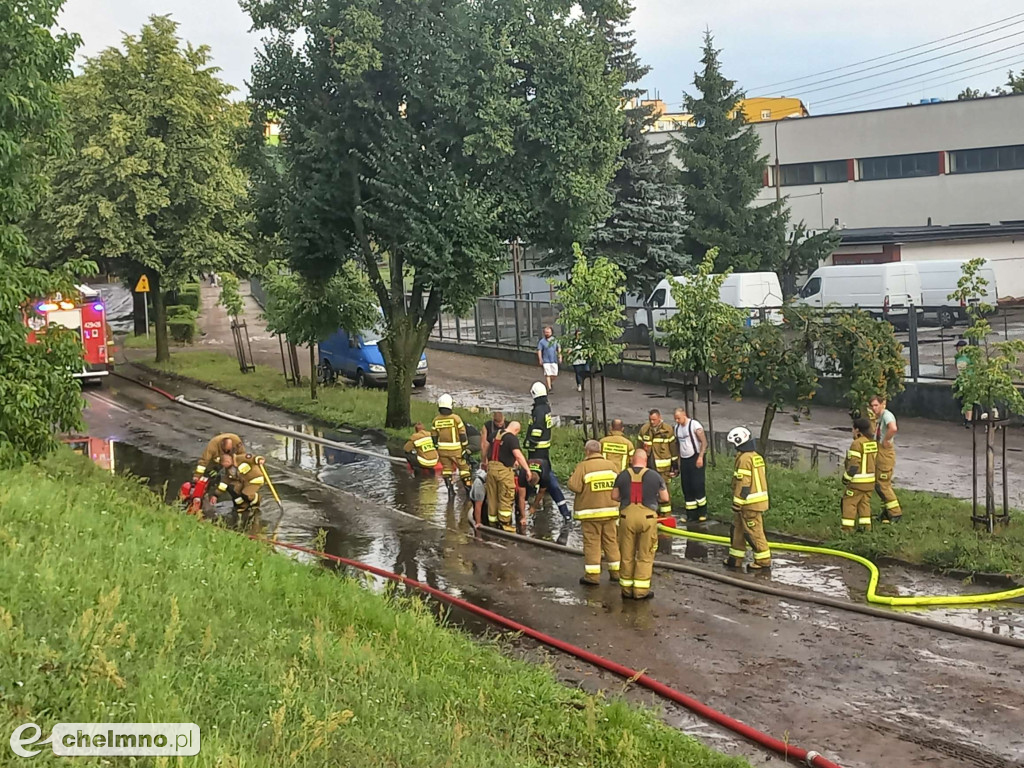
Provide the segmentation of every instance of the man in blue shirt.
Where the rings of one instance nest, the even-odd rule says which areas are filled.
[[[543,337],[538,341],[537,352],[538,362],[544,371],[546,386],[549,393],[553,391],[552,383],[558,374],[558,367],[562,360],[562,354],[560,344],[553,336],[553,329],[549,326],[543,329]]]

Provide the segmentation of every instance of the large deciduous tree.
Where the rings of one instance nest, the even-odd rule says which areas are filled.
[[[48,249],[52,261],[86,254],[132,283],[143,273],[149,277],[156,330],[156,360],[169,359],[164,294],[206,270],[243,270],[248,259],[247,179],[237,164],[237,138],[240,113],[226,98],[232,89],[217,77],[206,46],[181,45],[175,21],[154,15],[137,36],[125,35],[122,48],[109,48],[85,63],[82,73],[66,87],[67,123],[73,142],[73,154],[51,162],[51,195],[36,224],[40,242]]]
[[[638,102],[642,92],[635,85],[650,71],[650,67],[642,64],[635,51],[634,33],[620,20],[605,20],[602,27],[609,44],[609,68],[621,74],[625,84],[621,94],[625,107],[622,114],[622,136],[624,145],[620,155],[620,164],[609,187],[613,196],[612,213],[594,232],[595,251],[618,265],[624,274],[627,292],[646,297],[665,274],[679,275],[690,264],[690,257],[682,252],[685,224],[682,196],[676,180],[677,170],[671,165],[672,143],[653,145],[645,134],[655,120],[653,105]]]
[[[620,75],[606,70],[608,47],[597,21],[628,14],[622,0],[588,0],[581,9],[572,0],[497,0],[485,3],[444,0],[427,2],[340,0],[242,0],[257,29],[270,35],[253,71],[252,94],[258,114],[277,114],[282,121],[281,233],[292,266],[313,283],[330,277],[348,260],[357,260],[368,274],[387,323],[381,349],[388,368],[387,427],[408,425],[411,381],[429,333],[443,307],[465,312],[490,287],[503,264],[508,240],[517,237],[536,246],[567,249],[609,214],[608,185],[621,144],[619,104]]]
[[[73,292],[73,277],[81,275],[88,265],[79,262],[53,272],[33,266],[33,253],[22,226],[37,205],[45,189],[44,159],[47,153],[58,151],[67,144],[61,128],[57,85],[71,76],[70,64],[79,38],[53,29],[62,3],[51,0],[11,0],[0,5],[0,277],[0,469],[42,456],[56,445],[53,432],[80,427],[82,402],[78,384],[71,376],[72,369],[81,366],[81,346],[72,332],[56,330],[46,333],[36,344],[29,344],[26,320],[36,318],[33,302],[59,291]]]
[[[786,253],[786,220],[781,201],[761,205],[755,203],[767,165],[766,157],[760,153],[760,140],[747,124],[742,110],[736,107],[744,95],[722,72],[720,59],[711,34],[706,32],[704,41],[701,71],[695,74],[696,95],[684,94],[685,109],[692,115],[692,121],[682,129],[682,140],[676,142],[677,156],[683,168],[680,175],[688,226],[684,243],[684,253],[700,254],[717,247],[716,269],[742,271],[773,270]]]

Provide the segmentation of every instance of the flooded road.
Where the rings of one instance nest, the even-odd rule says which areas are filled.
[[[844,766],[1019,765],[1024,746],[1024,652],[806,604],[775,599],[682,574],[656,573],[656,600],[642,604],[625,604],[610,584],[588,590],[576,584],[582,567],[576,558],[530,547],[479,540],[469,526],[469,509],[462,496],[450,500],[439,478],[415,479],[403,466],[242,428],[248,447],[264,455],[287,514],[283,516],[269,497],[262,503],[262,525],[287,541],[310,545],[324,529],[327,551],[405,574],[652,674],[731,715],[792,742],[838,757]],[[115,468],[143,476],[173,495],[212,434],[237,428],[212,416],[188,411],[133,385],[117,382],[113,388],[88,393],[87,418],[92,434],[115,440]],[[858,566],[831,559],[786,554],[779,556],[772,582],[844,599],[861,600],[868,575]],[[994,632],[1024,636],[1020,607],[928,611],[929,617]],[[315,430],[277,412],[204,390],[163,382],[164,386],[220,409],[294,429]],[[909,569],[885,567],[883,592],[941,594],[968,590],[956,582]],[[666,718],[723,750],[765,763],[759,752],[675,709],[666,709]],[[720,571],[721,548],[676,539],[663,542],[659,556],[684,559]],[[556,672],[567,681],[590,689],[623,690],[622,683],[561,657],[550,657]],[[549,504],[533,519],[531,535],[556,540],[564,535],[560,517]],[[373,437],[329,430],[327,438],[382,452],[385,445]],[[954,721],[971,736],[951,739],[943,721]],[[579,546],[577,525],[564,530],[567,544]],[[470,632],[483,632],[487,628],[456,616]]]

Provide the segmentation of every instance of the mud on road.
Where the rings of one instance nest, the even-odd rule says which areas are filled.
[[[214,432],[239,431],[252,449],[265,455],[285,508],[278,535],[288,541],[309,545],[324,528],[327,551],[396,571],[451,592],[565,640],[639,669],[746,723],[805,748],[818,750],[846,767],[1024,766],[1024,652],[896,623],[752,593],[684,574],[656,573],[654,601],[624,604],[611,584],[588,590],[577,583],[582,565],[574,558],[528,546],[484,541],[472,535],[463,498],[450,501],[437,480],[411,481],[401,467],[252,430],[173,404],[140,387],[115,379],[105,389],[88,391],[86,417],[91,436],[115,440],[117,465],[172,491],[191,473],[191,464]],[[752,746],[573,660],[517,643],[518,652],[544,657],[566,683],[617,693],[661,707],[667,720],[724,752],[746,756],[756,765],[780,764]],[[794,559],[770,578],[857,600],[863,592],[863,574],[833,563]],[[197,387],[164,381],[159,385],[227,412],[296,429],[312,429],[297,418]],[[951,621],[989,621],[991,632],[1024,633],[1024,608],[988,614],[975,609],[946,612]],[[961,585],[918,572],[890,575],[885,577],[935,591],[956,592]],[[533,534],[553,539],[564,534],[550,508],[535,518]],[[675,555],[708,559],[709,569],[722,555],[716,547],[704,552],[672,542]],[[263,502],[264,525],[275,526],[280,513],[270,500]],[[451,617],[475,634],[489,631],[475,620],[456,614]],[[371,438],[353,433],[343,437],[363,446],[380,449]],[[579,532],[575,528],[564,532],[571,544]]]

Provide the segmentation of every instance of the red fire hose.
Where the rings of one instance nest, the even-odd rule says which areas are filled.
[[[640,672],[566,642],[420,582],[392,572],[356,561],[297,545],[250,535],[253,540],[265,542],[273,546],[298,551],[370,573],[412,587],[469,613],[474,614],[502,627],[520,633],[548,646],[636,683],[745,738],[788,759],[792,758],[814,768],[842,768],[838,764],[825,758],[815,751],[809,751],[784,742],[749,726],[714,709]]]

